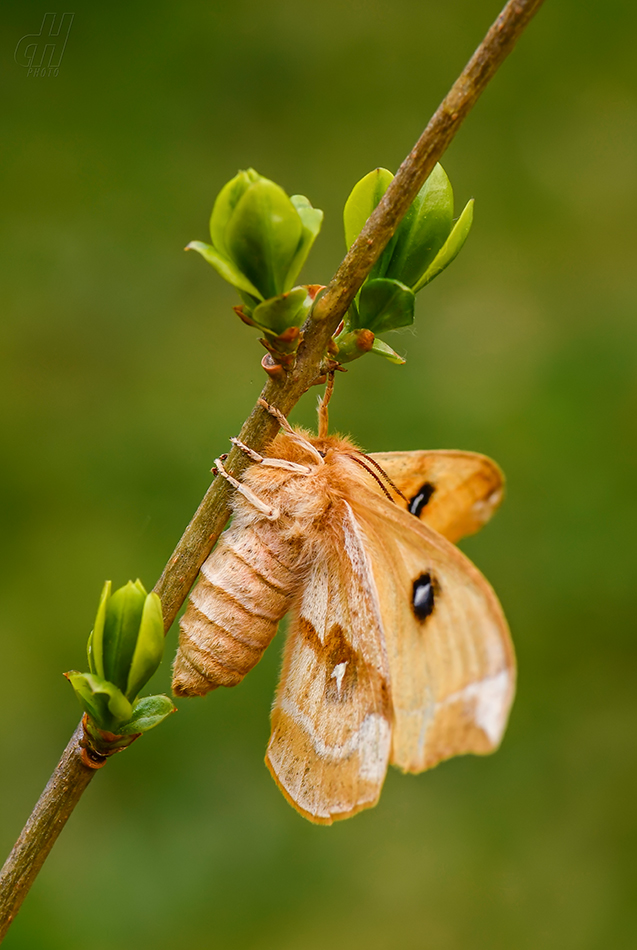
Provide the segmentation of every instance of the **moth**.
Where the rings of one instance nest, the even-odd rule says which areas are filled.
[[[220,686],[235,686],[258,662],[285,614],[291,614],[279,685],[273,706],[266,764],[285,797],[306,819],[326,825],[377,804],[389,764],[416,774],[456,754],[492,752],[501,742],[515,688],[515,659],[506,620],[490,584],[453,542],[478,530],[491,516],[502,497],[503,477],[497,465],[483,455],[459,451],[388,452],[364,455],[351,439],[327,434],[327,412],[324,406],[317,437],[291,425],[278,413],[282,430],[263,456],[233,439],[254,461],[239,483],[217,459],[217,470],[235,486],[232,522],[204,564],[182,620],[172,686],[177,696],[202,695]]]

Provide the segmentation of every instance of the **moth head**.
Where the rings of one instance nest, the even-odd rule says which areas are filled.
[[[338,461],[340,456],[359,451],[353,442],[338,435],[333,435],[317,437],[302,428],[296,428],[292,431],[283,431],[274,439],[266,453],[267,457],[280,459],[312,467],[322,468],[325,463],[329,464]]]
[[[265,453],[266,457],[292,462],[296,464],[308,466],[323,466],[323,459],[314,446],[311,434],[302,429],[298,428],[292,431],[284,431],[278,434]]]
[[[358,451],[358,448],[348,439],[346,439],[339,435],[330,435],[328,436],[313,437],[311,440],[314,447],[326,462],[334,460],[337,454],[349,453]]]

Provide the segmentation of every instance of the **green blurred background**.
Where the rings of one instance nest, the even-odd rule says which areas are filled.
[[[461,205],[476,197],[475,229],[458,261],[419,296],[416,330],[389,339],[409,360],[402,368],[368,356],[339,379],[332,415],[334,426],[353,433],[368,450],[462,447],[492,454],[508,475],[508,498],[492,526],[463,546],[495,586],[509,618],[520,664],[518,696],[503,747],[494,757],[457,759],[417,778],[390,774],[378,808],[331,828],[312,827],[287,806],[262,764],[282,635],[241,687],[179,704],[179,713],[109,765],[87,791],[6,939],[7,950],[216,947],[256,950],[474,950],[584,950],[637,947],[635,629],[637,342],[635,247],[637,118],[636,7],[625,0],[549,0],[443,159]],[[61,671],[85,665],[83,650],[103,580],[154,582],[209,482],[211,462],[238,430],[264,382],[256,334],[233,316],[234,293],[199,257],[181,250],[190,239],[205,239],[213,196],[237,170],[250,165],[326,211],[324,228],[302,277],[326,282],[343,256],[341,209],[352,184],[377,164],[395,170],[500,7],[491,0],[398,0],[364,3],[356,0],[74,4],[74,21],[58,77],[30,78],[12,55],[21,36],[38,31],[47,6],[4,1],[1,47],[3,156],[0,503],[3,511],[0,628],[2,683],[0,847],[8,852],[78,719],[79,709]],[[164,665],[150,687],[168,690],[173,631]],[[315,396],[310,393],[292,416],[313,425]]]

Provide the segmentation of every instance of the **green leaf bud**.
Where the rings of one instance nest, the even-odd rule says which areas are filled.
[[[241,172],[223,187],[215,202],[210,221],[211,245],[192,241],[187,248],[196,250],[230,283],[238,289],[249,308],[259,302],[285,293],[292,288],[321,226],[323,213],[313,207],[304,196],[296,195],[290,198],[281,187],[251,169]]]
[[[140,629],[142,614],[146,597],[146,592],[140,582],[129,581],[125,586],[115,591],[107,601],[103,637],[102,655],[104,678],[115,684],[124,692],[127,688],[128,676]]]
[[[263,332],[279,336],[290,327],[300,327],[304,321],[314,300],[305,286],[294,288],[286,293],[269,299],[259,304],[252,312],[252,320],[255,326],[259,327]]]
[[[367,330],[375,335],[413,324],[415,293],[436,276],[457,256],[470,230],[473,214],[473,199],[468,203],[457,222],[453,225],[453,194],[450,182],[442,167],[437,163],[398,226],[395,233],[371,271],[348,311],[342,330],[335,340],[338,347],[338,362],[346,362],[361,355],[358,337],[350,335],[355,331]],[[355,185],[344,207],[345,238],[348,247],[352,245],[391,183],[393,176],[387,169],[378,168],[368,174]],[[396,363],[405,362],[393,350],[376,338],[369,350]]]
[[[368,282],[380,277],[399,281],[416,292],[450,263],[462,247],[471,225],[472,216],[466,208],[453,228],[453,191],[449,180],[441,165],[437,164],[402,219],[393,237],[368,277]],[[389,186],[393,176],[387,169],[376,169],[359,181],[350,194],[344,209],[345,236],[348,247],[352,244]],[[433,273],[433,263],[448,242],[452,243],[454,254],[449,248]]]
[[[361,357],[372,349],[376,341],[372,331],[365,328],[350,330],[346,328],[333,340],[337,349],[336,358],[340,364],[350,362]]]
[[[263,300],[275,296],[290,288],[285,286],[287,276],[301,241],[303,229],[301,219],[296,209],[281,187],[266,179],[261,179],[252,184],[243,194],[226,226],[224,235],[230,258],[258,290]]]
[[[65,674],[86,714],[83,721],[86,749],[103,758],[127,746],[140,734],[155,726],[174,709],[171,702],[165,695],[136,700],[137,694],[157,669],[161,661],[164,647],[164,627],[161,601],[156,593],[148,593],[138,579],[111,593],[111,581],[106,582],[102,591],[94,625],[88,644],[89,672],[71,671]],[[89,755],[89,764],[97,760]]]
[[[131,701],[155,672],[163,658],[164,636],[161,602],[155,593],[147,594],[140,580],[129,583],[112,593],[110,581],[104,585],[93,630],[89,639],[88,649],[89,667],[91,674],[114,685]]]

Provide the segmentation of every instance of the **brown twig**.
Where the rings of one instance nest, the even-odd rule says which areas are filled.
[[[84,732],[79,724],[4,866],[0,880],[0,941],[2,940],[57,838],[95,773],[94,769],[86,766],[82,760],[80,743]]]
[[[384,196],[318,302],[303,329],[304,338],[295,365],[280,379],[269,378],[260,397],[286,415],[320,375],[328,343],[358,290],[437,161],[441,158],[463,121],[544,0],[509,0],[400,168]],[[94,773],[84,766],[79,756],[79,732],[75,733],[0,874],[0,941],[5,934],[58,835]],[[166,632],[170,628],[200,569],[229,517],[229,489],[226,479],[215,479],[179,542],[154,589],[162,600]],[[240,440],[257,450],[262,450],[277,432],[279,422],[258,403],[241,429]],[[226,465],[237,476],[250,464],[244,453],[233,447]]]

